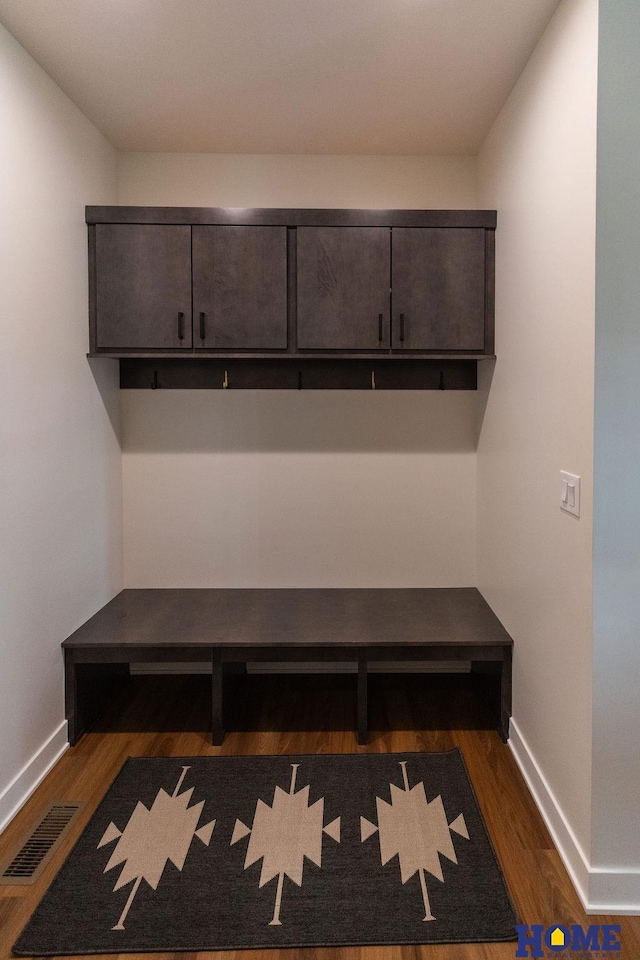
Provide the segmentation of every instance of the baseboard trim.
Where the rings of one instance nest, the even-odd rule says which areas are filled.
[[[511,719],[509,745],[519,768],[557,848],[587,915],[640,915],[640,871],[592,867],[588,861],[559,804],[516,722]]]
[[[67,723],[65,719],[0,794],[0,833],[4,830],[69,746],[67,731]]]
[[[590,886],[589,913],[600,914],[627,915],[640,915],[640,871],[591,867],[590,876]]]
[[[586,857],[565,816],[516,722],[512,718],[510,724],[509,746],[528,787],[558,850],[585,910],[590,913],[588,896],[590,867]]]

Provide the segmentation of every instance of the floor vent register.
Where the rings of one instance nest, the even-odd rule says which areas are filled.
[[[28,833],[19,846],[0,866],[0,884],[30,884],[34,883],[68,832],[82,807],[82,803],[65,802],[51,804],[35,827]]]

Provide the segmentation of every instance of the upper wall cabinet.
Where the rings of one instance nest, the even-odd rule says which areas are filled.
[[[299,349],[375,351],[389,348],[389,310],[390,242],[389,227],[298,227],[297,232],[297,343]]]
[[[111,350],[188,349],[192,347],[191,296],[191,227],[183,225],[100,224],[95,228],[95,339],[97,349]]]
[[[383,350],[483,352],[485,347],[486,274],[484,229],[337,227],[298,227],[297,232],[297,343],[300,350],[340,350],[366,352]]]
[[[475,383],[475,361],[493,355],[495,211],[342,210],[86,207],[89,228],[90,356],[126,357],[128,385],[138,378],[141,386],[257,386],[416,389]]]
[[[193,226],[192,231],[194,344],[196,348],[210,350],[285,350],[287,346],[287,229],[280,226],[242,226]]]
[[[392,232],[392,269],[393,327],[392,346],[394,350],[444,351],[455,350],[482,352],[485,348],[486,275],[485,252],[485,230],[479,229],[394,228]]]

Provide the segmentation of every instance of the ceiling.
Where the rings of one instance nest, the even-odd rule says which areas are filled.
[[[0,20],[42,67],[117,148],[124,151],[351,154],[475,154],[560,0],[0,0]]]

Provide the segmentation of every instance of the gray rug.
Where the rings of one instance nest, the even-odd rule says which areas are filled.
[[[516,918],[460,753],[456,750],[445,753],[169,758],[128,759],[16,943],[13,951],[20,956],[186,951],[314,946],[408,944],[515,940]]]

